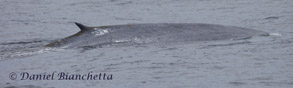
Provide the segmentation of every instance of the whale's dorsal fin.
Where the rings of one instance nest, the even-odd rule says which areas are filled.
[[[90,29],[90,27],[89,27],[77,22],[74,23],[82,30],[80,31],[86,31]]]

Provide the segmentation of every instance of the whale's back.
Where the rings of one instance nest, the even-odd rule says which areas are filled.
[[[179,42],[202,41],[224,40],[231,39],[244,38],[253,36],[258,35],[266,34],[266,32],[259,31],[251,29],[239,27],[231,26],[218,25],[214,24],[190,23],[165,23],[139,24],[117,25],[109,26],[89,27],[76,23],[81,28],[81,31],[73,35],[63,39],[59,40],[48,45],[46,45],[52,47],[65,46],[74,47],[85,46],[100,45],[118,43],[142,44],[151,43],[166,43]],[[87,28],[83,30],[82,28]]]

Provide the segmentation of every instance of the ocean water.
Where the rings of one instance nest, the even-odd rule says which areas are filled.
[[[293,88],[293,27],[293,1],[287,0],[182,0],[79,0],[4,0],[0,0],[0,8],[1,12],[0,21],[0,88],[80,88],[84,87],[91,88],[101,87],[106,88],[201,88],[245,88],[249,87],[256,88]],[[87,25],[94,26],[139,23],[208,23],[244,27],[267,32],[271,34],[267,36],[257,36],[247,39],[197,42],[165,45],[158,45],[114,46],[108,46],[100,48],[88,49],[76,48],[72,49],[52,48],[44,48],[43,46],[55,40],[69,36],[79,31],[73,22],[79,22]],[[32,75],[39,75],[48,76],[54,74],[53,78],[49,77],[41,79],[36,79]],[[72,77],[76,75],[86,75],[86,78]],[[96,80],[92,77],[97,75]],[[26,78],[28,74],[32,76]]]

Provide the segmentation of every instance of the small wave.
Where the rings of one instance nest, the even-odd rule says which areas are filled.
[[[8,86],[3,88],[42,88],[40,86],[30,85],[23,85],[21,86]]]
[[[253,43],[249,41],[242,41],[240,42],[234,42],[226,43],[214,44],[208,45],[204,47],[201,48],[206,48],[217,47],[230,46],[237,45],[246,44]]]
[[[267,33],[259,36],[282,36],[282,34],[281,34],[277,32],[278,33]]]
[[[269,36],[283,36],[279,33],[269,33]]]
[[[51,52],[57,52],[55,51],[65,50],[61,48],[48,48],[42,47],[38,47],[36,48],[29,48],[15,51],[7,52],[1,52],[0,57],[0,61],[9,59],[18,58],[23,58],[36,55],[39,54]]]
[[[48,44],[49,40],[39,40],[35,39],[33,40],[21,41],[17,42],[13,42],[1,43],[0,46],[1,47],[0,54],[0,61],[14,58],[22,58],[39,54],[51,51],[56,51],[56,49],[54,48],[47,48],[43,46],[47,44]]]
[[[16,42],[2,43],[0,45],[6,45],[19,44],[25,44],[38,43],[43,42],[39,40],[34,40],[36,41],[30,41],[26,42],[24,41]]]

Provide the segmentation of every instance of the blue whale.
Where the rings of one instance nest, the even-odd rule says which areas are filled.
[[[123,44],[142,44],[159,43],[163,43],[167,44],[179,42],[202,41],[224,40],[241,38],[245,38],[258,35],[263,35],[268,33],[265,32],[246,28],[231,26],[227,26],[214,24],[192,23],[157,23],[135,24],[117,25],[105,26],[91,27],[75,22],[75,23],[81,30],[77,33],[68,37],[58,40],[46,45],[46,47],[64,47],[68,48],[73,47],[85,47],[90,46],[99,47],[104,45]]]

